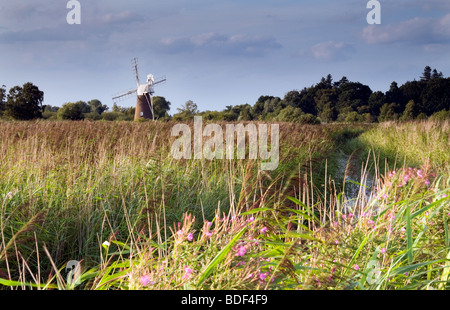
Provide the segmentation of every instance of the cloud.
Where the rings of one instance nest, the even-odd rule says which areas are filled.
[[[164,38],[160,40],[159,51],[172,54],[187,53],[198,53],[209,54],[230,55],[253,56],[262,56],[269,51],[279,49],[282,47],[274,38],[263,36],[233,35],[226,35],[210,32],[197,35],[174,38],[172,37]]]
[[[447,42],[450,38],[450,14],[445,15],[442,19],[434,20],[423,18],[416,18],[389,25],[371,25],[363,29],[362,37],[366,43],[371,44],[411,43],[412,44],[426,45]]]
[[[301,51],[300,54],[302,56],[309,56],[317,60],[326,61],[342,61],[348,59],[349,56],[354,50],[353,46],[344,42],[327,41],[329,42],[323,42],[313,45],[310,49]]]

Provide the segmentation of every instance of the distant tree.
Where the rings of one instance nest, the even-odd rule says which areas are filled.
[[[103,105],[100,100],[96,99],[92,99],[94,100],[91,100],[87,103],[90,107],[90,112],[94,112],[100,115],[109,109],[107,105]]]
[[[386,100],[384,93],[380,91],[375,91],[377,92],[374,92],[370,95],[368,103],[369,107],[369,113],[374,116],[378,116],[380,113],[380,108],[382,107]]]
[[[199,113],[199,111],[196,103],[195,103],[191,100],[189,100],[185,102],[185,103],[181,108],[177,108],[178,113],[173,116],[173,119],[178,121],[187,120],[193,119],[194,116]]]
[[[90,113],[90,106],[86,103],[82,101],[79,101],[74,103],[70,102],[63,104],[63,106],[59,109],[57,113],[58,119],[65,120],[83,120],[85,117],[84,113]]]
[[[40,91],[38,87],[29,82],[20,87],[21,86],[16,86],[10,89],[5,106],[5,115],[12,118],[19,120],[29,120],[42,117],[42,113],[43,109],[42,104],[44,97],[44,93]]]
[[[3,85],[2,86],[0,89],[0,116],[2,115],[5,109],[6,97],[6,87],[7,86]]]
[[[415,102],[412,100],[410,100],[406,106],[406,107],[401,117],[400,118],[401,121],[410,121],[414,119],[416,117],[417,113],[417,108]]]
[[[292,90],[285,94],[284,98],[283,99],[284,104],[287,106],[297,107],[298,108],[300,106],[301,96],[300,92],[296,90]]]
[[[239,115],[238,120],[239,121],[249,121],[253,120],[253,116],[251,113],[251,106],[248,104],[244,104],[242,108]]]
[[[300,108],[298,108],[294,107],[290,105],[285,108],[281,110],[279,114],[277,115],[276,120],[282,122],[300,122],[301,115],[305,115],[304,114]]]
[[[185,102],[185,103],[181,108],[177,108],[177,111],[180,113],[186,113],[191,114],[193,115],[198,113],[199,112],[198,109],[197,104],[192,101],[193,100],[189,100]]]
[[[341,78],[342,79],[334,83],[334,87],[340,87],[340,86],[349,82],[348,78],[345,76],[344,76]]]
[[[368,104],[369,99],[372,92],[369,86],[363,84],[358,82],[346,82],[348,83],[341,84],[339,88],[339,95],[337,105],[336,104],[339,114],[345,114],[349,112],[356,111],[360,107]]]
[[[307,124],[314,125],[319,124],[321,123],[319,119],[314,115],[308,113],[300,116],[299,123],[303,124]]]
[[[383,105],[380,110],[380,114],[377,121],[382,122],[396,120],[398,119],[398,114],[395,112],[397,104],[395,103],[393,103],[389,104],[387,103]]]
[[[421,80],[426,82],[430,80],[432,75],[432,70],[430,66],[426,66],[424,69],[424,71],[422,75]]]
[[[336,119],[336,106],[338,99],[339,93],[337,88],[335,87],[329,89],[322,89],[317,92],[315,98],[314,98],[316,105],[317,112],[322,121],[327,122],[332,121]]]
[[[437,79],[432,79],[426,83],[421,95],[421,101],[419,106],[419,110],[429,116],[435,112],[450,108],[450,78],[445,79],[443,78],[439,78]]]
[[[450,120],[450,109],[449,111],[445,110],[444,110],[437,112],[433,113],[430,117],[430,119],[440,121],[446,120]]]
[[[45,105],[44,107],[44,111],[42,113],[42,117],[45,119],[57,119],[57,112],[59,109],[59,107],[49,105]]]
[[[433,79],[439,78],[443,78],[443,74],[442,72],[438,72],[436,68],[434,69],[433,69],[431,77]]]
[[[168,118],[168,112],[170,108],[171,103],[164,98],[165,97],[158,96],[156,96],[152,98],[155,119],[159,119]]]

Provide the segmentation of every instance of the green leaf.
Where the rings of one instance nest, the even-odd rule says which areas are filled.
[[[201,286],[202,284],[206,279],[211,274],[214,269],[226,256],[234,245],[241,237],[247,229],[248,225],[246,225],[235,237],[224,247],[208,265],[202,273],[198,282],[198,286]]]

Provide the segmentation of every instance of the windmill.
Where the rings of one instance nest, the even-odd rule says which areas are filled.
[[[150,119],[154,120],[154,116],[152,96],[154,93],[154,85],[156,85],[165,82],[166,80],[165,76],[162,77],[155,80],[152,74],[148,74],[147,77],[146,84],[141,84],[139,78],[137,60],[135,57],[132,61],[133,68],[135,72],[136,79],[137,85],[137,89],[134,89],[122,94],[115,96],[112,98],[114,102],[117,100],[121,101],[132,95],[137,94],[137,99],[134,120],[143,119]]]

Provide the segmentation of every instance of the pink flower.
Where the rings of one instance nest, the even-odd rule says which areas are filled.
[[[356,264],[355,263],[354,268],[355,270],[359,270],[359,266]]]
[[[381,251],[381,253],[385,254],[386,253],[386,249],[384,248],[382,248]]]
[[[388,197],[387,194],[385,194],[381,197],[385,199]]]
[[[241,257],[245,255],[247,251],[245,247],[243,246],[239,246],[238,249],[236,256],[237,254],[237,256],[241,256]]]
[[[430,185],[430,181],[429,180],[425,180],[424,183],[427,187],[428,186]]]
[[[213,234],[212,232],[206,232],[205,236],[206,235],[209,239]]]
[[[207,222],[207,227],[208,227],[212,226],[212,222]]]
[[[188,240],[192,242],[193,240],[193,234],[191,233],[189,233],[187,237]]]
[[[266,273],[260,273],[259,276],[260,280],[265,281],[265,280],[268,275],[267,271]]]
[[[191,276],[192,272],[193,272],[191,268],[187,266],[184,266],[184,270],[185,274],[183,275],[183,279],[189,278]]]
[[[150,282],[150,278],[146,275],[142,275],[144,276],[141,276],[140,281],[143,286],[147,286]]]
[[[335,239],[335,244],[338,245],[340,243],[336,240]]]
[[[264,227],[260,230],[262,234],[265,234],[267,231],[268,230],[267,227]]]
[[[181,237],[183,235],[183,231],[182,230],[178,230],[177,233],[177,235]]]
[[[248,221],[249,222],[253,222],[255,219],[253,216],[249,218]]]

